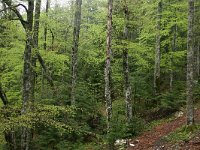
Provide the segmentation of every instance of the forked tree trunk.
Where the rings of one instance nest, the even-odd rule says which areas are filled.
[[[112,14],[113,4],[113,0],[108,0],[108,10],[107,27],[107,39],[106,54],[105,71],[105,97],[106,103],[107,119],[107,131],[109,134],[111,126],[112,111],[112,107],[111,90],[111,58],[111,47],[112,31]],[[109,143],[109,148],[112,149],[112,143]]]
[[[194,122],[194,111],[193,100],[193,96],[194,78],[194,69],[193,71],[194,63],[194,47],[193,32],[194,14],[194,0],[188,0],[188,7],[189,5],[188,12],[188,29],[187,46],[187,84],[186,88],[187,100],[187,125],[192,125]]]
[[[77,63],[78,51],[79,41],[79,37],[81,21],[81,10],[82,0],[76,0],[75,6],[75,10],[74,25],[73,38],[72,55],[72,73],[71,77],[72,75],[71,91],[71,104],[74,105],[75,105],[76,99],[75,101],[76,89],[77,72]]]
[[[155,57],[154,75],[154,95],[155,95],[159,94],[160,90],[159,92],[160,88],[160,67],[161,51],[161,40],[160,42],[161,37],[160,33],[161,27],[161,23],[162,7],[162,0],[158,3],[157,21],[157,27],[156,42]]]
[[[132,114],[132,110],[131,93],[131,89],[129,75],[129,64],[128,57],[129,57],[128,53],[128,49],[126,48],[127,44],[124,44],[125,48],[123,50],[123,63],[124,79],[124,86],[125,96],[125,100],[126,110],[125,108],[126,114],[127,122],[131,122],[129,121],[131,120],[133,115]],[[125,0],[124,15],[125,24],[124,29],[124,40],[128,40],[128,26],[129,16],[129,12],[128,8],[127,1]]]

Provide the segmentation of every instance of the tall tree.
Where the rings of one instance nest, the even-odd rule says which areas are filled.
[[[113,4],[113,0],[108,0],[108,10],[107,27],[107,33],[106,54],[105,71],[105,99],[106,103],[107,119],[107,131],[109,134],[111,128],[110,124],[112,116],[112,107],[111,90],[111,47],[112,31],[112,14]],[[110,142],[109,145],[110,149],[112,149],[112,145]]]
[[[76,100],[75,101],[76,88],[77,72],[77,65],[78,51],[79,41],[79,37],[81,21],[81,10],[82,0],[76,0],[75,5],[75,10],[74,23],[73,38],[72,55],[72,75],[71,92],[71,104],[74,105]]]
[[[194,122],[194,111],[193,100],[193,96],[194,78],[194,69],[193,71],[194,63],[194,44],[193,33],[194,15],[194,0],[188,0],[188,27],[187,44],[187,82],[186,87],[187,99],[187,125],[192,125]]]
[[[161,24],[162,8],[162,0],[160,0],[158,3],[157,19],[157,26],[156,41],[155,57],[154,75],[154,93],[156,96],[159,92],[160,80],[160,67],[161,51],[161,40],[160,42],[161,37],[160,32],[161,28]]]
[[[131,89],[129,77],[129,63],[128,56],[129,58],[128,52],[128,48],[126,48],[127,44],[125,44],[125,48],[123,50],[123,63],[124,79],[124,86],[125,96],[126,112],[127,121],[128,121],[129,123],[132,118],[132,110],[131,93]],[[126,0],[124,0],[124,19],[125,23],[124,28],[124,40],[128,40],[128,26],[129,16],[129,12],[128,5]]]
[[[173,90],[174,75],[173,64],[174,66],[174,61],[173,54],[172,54],[171,58],[170,62],[171,60],[171,64],[170,77],[170,92],[174,91]],[[177,25],[175,22],[175,25],[173,27],[173,33],[172,48],[172,53],[176,51],[176,43],[177,39],[176,41],[177,37]]]
[[[32,80],[31,78],[32,82],[32,91],[31,100],[34,101],[35,97],[34,98],[35,85],[35,81],[36,75],[35,71],[36,65],[38,47],[38,43],[39,27],[40,12],[41,6],[41,0],[36,0],[35,13],[34,20],[33,35],[33,47],[35,52],[33,53],[32,60]]]
[[[47,23],[45,23],[44,34],[44,50],[48,49],[47,48]],[[50,6],[50,0],[46,0],[46,17],[48,17],[48,14]]]
[[[32,68],[31,64],[32,54],[32,43],[33,41],[32,36],[33,20],[34,6],[34,2],[33,0],[29,0],[28,3],[28,8],[22,4],[16,6],[22,6],[25,8],[27,15],[27,19],[25,20],[16,7],[13,7],[11,1],[9,0],[4,0],[4,1],[15,13],[16,14],[25,30],[26,34],[26,43],[24,53],[24,60],[23,79],[22,100],[22,114],[23,114],[29,111],[31,106],[31,100],[30,102],[31,96],[31,88],[32,84],[31,80]],[[26,128],[22,128],[21,141],[21,149],[24,150],[29,150],[30,146],[30,138],[31,140],[30,130]]]

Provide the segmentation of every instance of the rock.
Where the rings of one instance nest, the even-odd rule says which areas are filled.
[[[136,145],[131,143],[129,144],[132,148],[133,147]]]
[[[177,112],[175,114],[176,119],[177,118],[181,117],[185,114],[181,111]]]
[[[115,141],[115,145],[122,145],[126,144],[126,140],[124,139],[118,139]]]

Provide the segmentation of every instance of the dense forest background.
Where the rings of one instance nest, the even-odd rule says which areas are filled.
[[[107,0],[71,0],[62,6],[55,2],[55,6],[51,5],[51,0],[42,0],[46,3],[45,8],[41,9],[41,0],[30,0],[22,1],[18,0],[1,0],[0,19],[0,92],[2,101],[0,103],[0,149],[21,150],[28,148],[36,150],[71,149],[112,149],[112,143],[118,139],[132,138],[142,133],[147,123],[167,116],[179,110],[187,109],[187,125],[193,124],[194,117],[191,119],[194,104],[200,97],[200,87],[199,83],[200,69],[200,2],[191,0]]]

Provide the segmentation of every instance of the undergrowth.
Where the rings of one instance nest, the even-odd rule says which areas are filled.
[[[194,124],[196,125],[188,126],[183,126],[179,128],[173,132],[162,138],[165,140],[165,141],[174,143],[177,142],[183,141],[187,142],[188,141],[194,136],[196,132],[200,130],[200,124]]]

